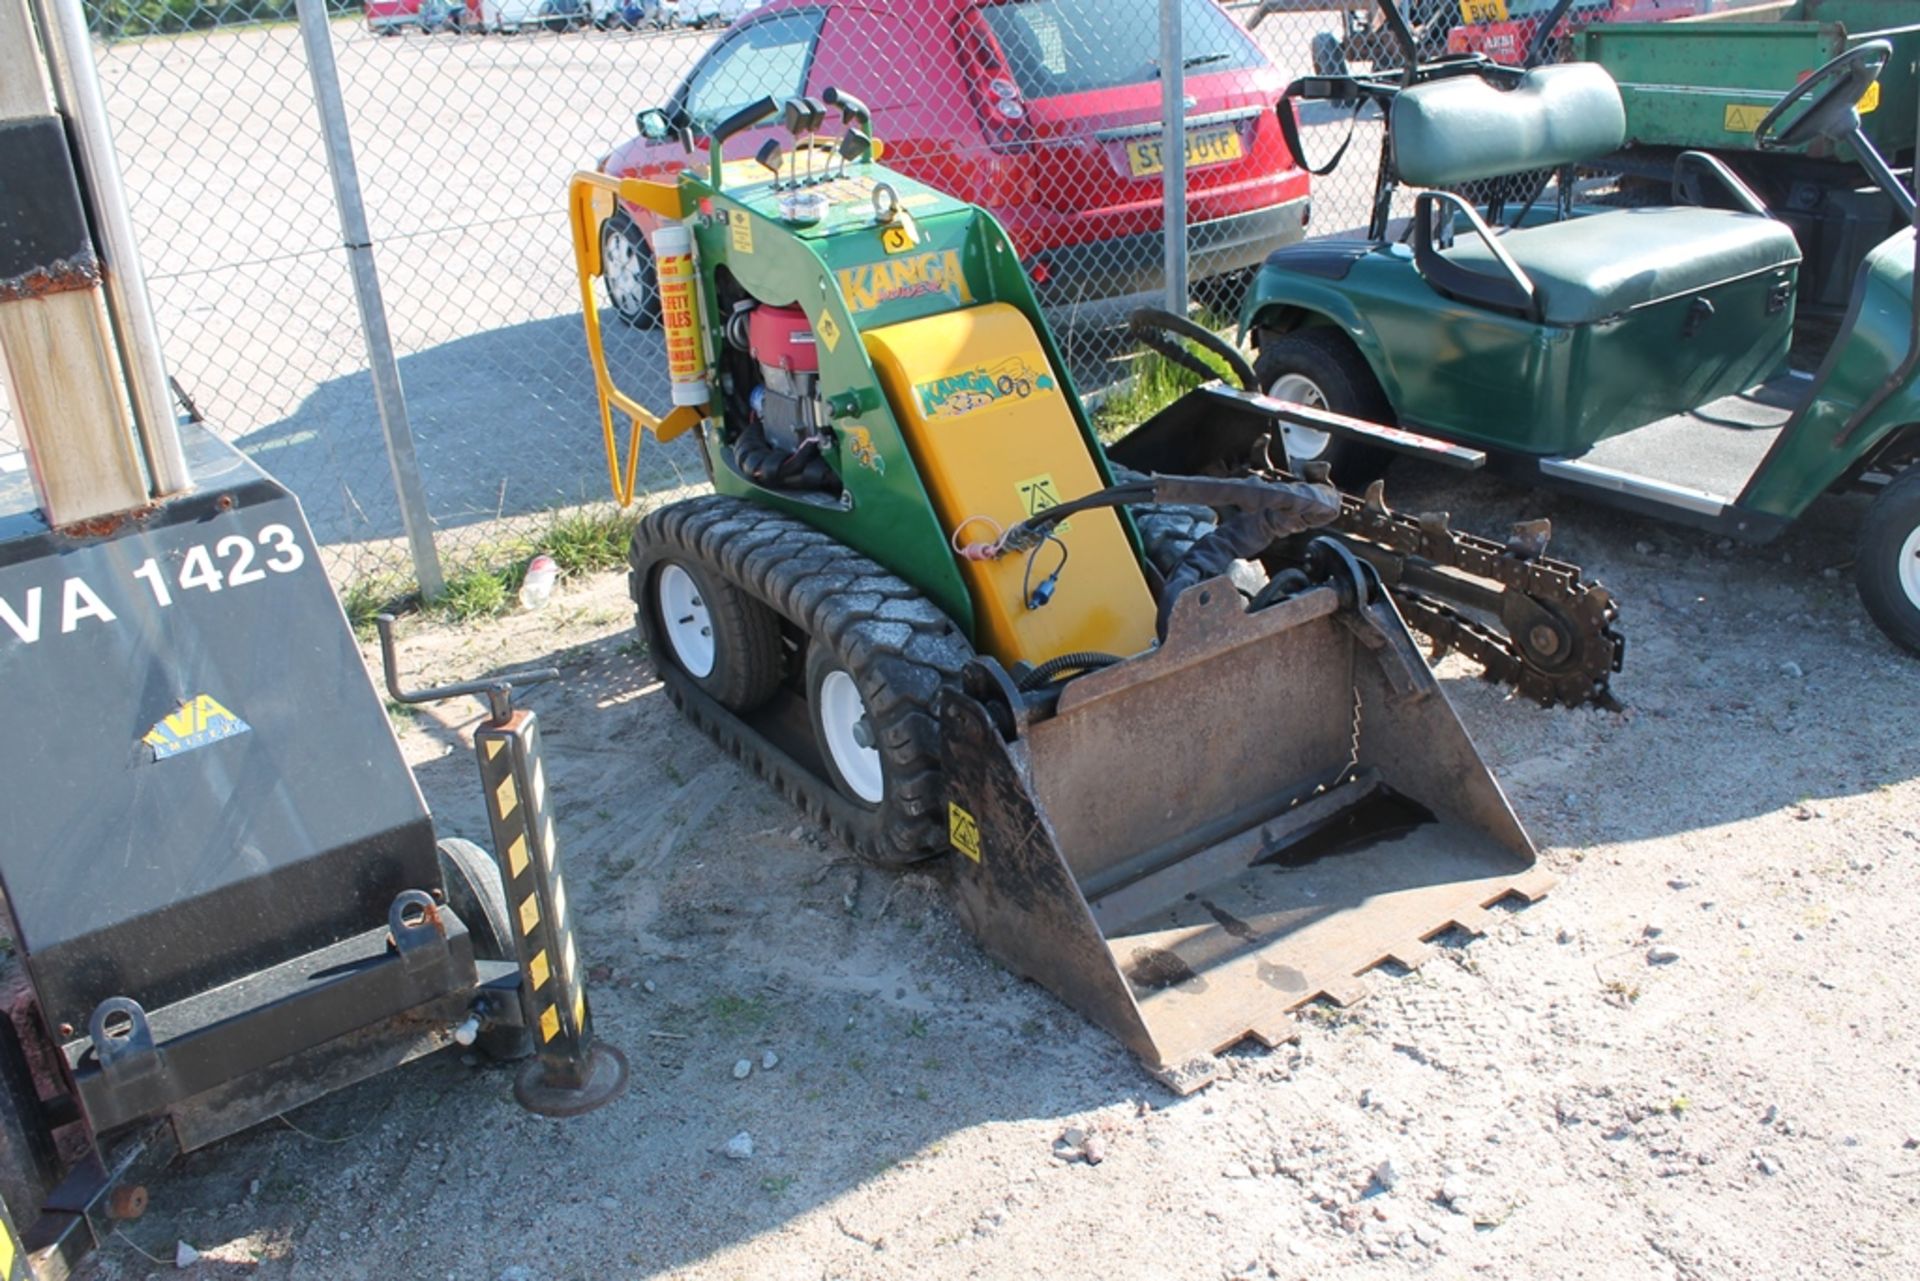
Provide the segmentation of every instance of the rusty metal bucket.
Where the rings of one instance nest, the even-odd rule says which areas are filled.
[[[1289,1011],[1322,997],[1344,1005],[1364,994],[1363,973],[1389,960],[1414,968],[1431,952],[1427,940],[1453,927],[1481,933],[1487,908],[1510,895],[1532,902],[1551,885],[1528,837],[1384,593],[1355,565],[1351,576],[1253,612],[1224,579],[1200,585],[1179,597],[1159,648],[1068,682],[1052,707],[1035,707],[990,660],[975,664],[942,706],[958,911],[989,953],[1111,1032],[1182,1093],[1212,1079],[1215,1054],[1249,1037],[1269,1046],[1286,1039]]]

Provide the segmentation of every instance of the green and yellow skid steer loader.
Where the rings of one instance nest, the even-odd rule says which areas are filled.
[[[705,155],[672,185],[577,174],[570,203],[585,318],[616,495],[630,502],[642,431],[664,440],[695,430],[716,492],[652,508],[633,536],[630,580],[640,628],[668,694],[695,722],[874,863],[899,866],[941,857],[959,915],[996,959],[1055,991],[1181,1088],[1205,1082],[1212,1054],[1246,1038],[1280,1039],[1288,1012],[1316,998],[1355,999],[1361,974],[1387,960],[1416,965],[1432,937],[1455,926],[1478,931],[1491,904],[1545,892],[1533,846],[1412,640],[1373,560],[1445,580],[1449,555],[1504,561],[1500,575],[1470,575],[1492,619],[1532,573],[1576,650],[1598,666],[1563,688],[1535,670],[1542,702],[1600,700],[1620,649],[1605,591],[1529,546],[1462,539],[1385,552],[1403,519],[1317,483],[1250,466],[1198,478],[1126,473],[1108,464],[1007,238],[990,215],[877,164],[864,110],[850,94],[785,104],[794,143],[727,161],[723,143],[781,110],[767,98],[704,130]],[[674,409],[659,418],[616,386],[602,345],[594,290],[599,226],[618,198],[664,220],[654,242]],[[1216,381],[1166,410],[1157,424],[1281,421],[1308,412]],[[840,108],[845,138],[817,136],[827,105]],[[1162,343],[1190,330],[1183,318],[1159,318]],[[1370,559],[1355,552],[1369,521],[1377,534]]]

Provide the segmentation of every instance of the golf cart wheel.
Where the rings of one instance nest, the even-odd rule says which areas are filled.
[[[1875,498],[1860,526],[1856,559],[1856,582],[1860,597],[1878,626],[1898,645],[1920,654],[1920,465],[1909,465]]]
[[[659,638],[665,650],[655,660],[673,663],[721,705],[739,714],[762,706],[784,680],[784,663],[778,619],[774,612],[693,558],[661,560],[649,569],[646,594],[638,606],[653,613],[649,633]]]
[[[610,302],[621,319],[630,326],[644,330],[656,328],[660,324],[661,308],[654,258],[642,232],[623,209],[616,209],[615,213],[603,222],[600,240],[602,275]]]
[[[495,858],[475,843],[461,838],[443,838],[437,842],[439,867],[447,905],[468,928],[476,960],[511,961],[517,960],[513,931],[501,872]],[[526,1027],[492,1025],[482,1029],[474,1047],[497,1062],[523,1058],[532,1052],[531,1033]]]
[[[1263,340],[1254,370],[1260,386],[1271,397],[1391,426],[1394,413],[1364,357],[1341,332],[1319,326]],[[1306,463],[1325,462],[1331,467],[1334,481],[1344,488],[1357,489],[1383,475],[1392,459],[1392,452],[1303,427],[1288,425],[1281,430],[1289,468],[1297,474]]]

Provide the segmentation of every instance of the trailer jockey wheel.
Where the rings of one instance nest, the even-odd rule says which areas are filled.
[[[475,843],[461,838],[443,838],[436,843],[446,903],[468,928],[476,959],[513,962],[517,957],[507,901],[498,864],[490,854]],[[533,1052],[531,1033],[524,1027],[490,1025],[482,1028],[474,1047],[496,1061],[520,1060]]]
[[[707,566],[670,559],[659,564],[653,573],[649,603],[668,653],[660,657],[671,661],[732,712],[750,711],[764,703],[779,686],[784,676],[778,617],[764,605],[719,576]]]

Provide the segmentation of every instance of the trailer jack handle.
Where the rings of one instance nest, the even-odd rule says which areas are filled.
[[[488,706],[491,725],[504,725],[512,715],[512,694],[516,686],[523,688],[557,678],[560,674],[556,668],[524,669],[478,680],[411,691],[403,690],[400,684],[396,647],[393,637],[394,615],[383,613],[376,616],[375,621],[380,643],[384,681],[388,693],[395,701],[409,705],[417,705],[469,695],[483,699]]]

